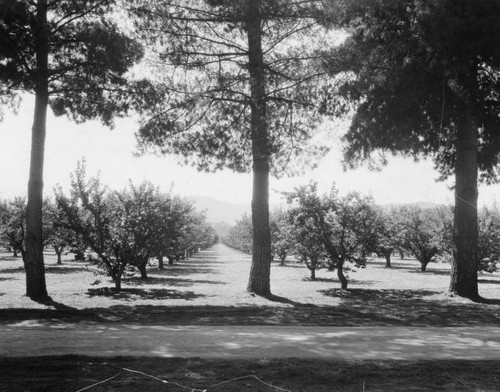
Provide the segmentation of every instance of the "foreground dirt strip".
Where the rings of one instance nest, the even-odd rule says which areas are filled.
[[[0,332],[0,356],[9,357],[75,354],[93,356],[122,356],[190,357],[230,359],[259,358],[305,358],[351,360],[439,360],[448,359],[485,360],[500,359],[500,330],[496,327],[475,328],[471,327],[444,328],[428,327],[317,327],[275,326],[169,326],[153,325],[80,323],[76,324],[60,323],[44,323],[31,321],[4,325]]]
[[[51,356],[41,357],[0,358],[0,391],[17,392],[35,391],[66,392],[88,391],[95,392],[113,391],[128,392],[175,392],[179,391],[239,392],[243,391],[258,392],[362,392],[382,392],[395,391],[399,392],[446,391],[454,392],[487,391],[497,391],[500,384],[500,361],[466,361],[462,360],[420,361],[346,361],[307,359],[222,359],[131,357],[111,358],[107,357]],[[136,373],[121,370],[125,368],[142,373]],[[176,388],[180,384],[185,388]]]

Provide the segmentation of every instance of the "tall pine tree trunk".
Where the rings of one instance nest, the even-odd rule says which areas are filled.
[[[271,250],[271,238],[269,222],[269,157],[268,134],[266,116],[265,80],[262,45],[262,24],[260,12],[261,0],[247,0],[247,22],[246,26],[248,38],[250,83],[251,91],[251,127],[253,170],[252,222],[253,226],[253,241],[252,262],[247,290],[261,296],[267,296],[271,295],[270,282]]]
[[[48,99],[48,36],[47,13],[47,0],[37,0],[36,38],[36,85],[34,118],[33,122],[29,180],[28,185],[28,198],[26,220],[26,248],[24,256],[24,260],[26,275],[26,295],[34,300],[43,300],[48,298],[45,277],[45,271],[43,255],[42,226],[43,175],[44,156]]]
[[[456,177],[455,194],[454,241],[453,258],[449,291],[459,296],[478,300],[477,258],[478,252],[478,229],[477,208],[478,190],[477,186],[478,174],[477,156],[478,140],[478,127],[470,107],[459,120],[457,133],[456,148],[455,179]]]

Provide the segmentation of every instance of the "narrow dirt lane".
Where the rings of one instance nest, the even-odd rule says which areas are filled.
[[[166,357],[239,358],[285,358],[290,357],[353,360],[375,359],[380,360],[457,359],[475,360],[486,359],[500,359],[500,338],[499,329],[494,327],[472,328],[344,327],[224,326],[172,326],[125,324],[100,325],[92,323],[62,324],[31,322],[4,325],[0,333],[0,356],[29,356],[73,354],[95,356],[127,356],[132,355]]]

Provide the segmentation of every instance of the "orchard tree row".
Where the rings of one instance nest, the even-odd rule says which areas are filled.
[[[55,201],[45,199],[43,205],[43,245],[53,247],[61,264],[61,255],[65,249],[74,253],[77,258],[83,258],[87,250],[96,257],[89,256],[113,279],[117,290],[121,290],[121,283],[124,272],[131,265],[139,270],[142,278],[147,278],[147,267],[151,258],[157,258],[160,270],[166,257],[170,265],[176,260],[190,256],[199,249],[208,247],[218,241],[215,231],[206,221],[204,213],[198,211],[190,201],[170,193],[163,193],[150,183],[144,182],[137,186],[131,183],[123,191],[113,191],[101,183],[98,177],[86,178],[85,163],[79,163],[77,169],[72,176],[70,195],[66,195],[61,188],[55,190]],[[17,197],[0,203],[0,230],[2,243],[16,254],[25,255],[26,227],[25,219],[26,205],[24,198]]]
[[[137,132],[140,151],[174,155],[204,171],[226,169],[253,173],[252,209],[252,262],[247,290],[261,296],[271,296],[270,267],[272,252],[269,212],[269,176],[293,174],[313,166],[329,149],[324,137],[317,137],[327,120],[348,115],[352,122],[344,138],[344,164],[349,168],[365,162],[385,164],[387,153],[432,159],[443,178],[454,177],[453,257],[449,293],[480,301],[476,271],[479,261],[478,213],[478,182],[498,182],[500,159],[500,107],[498,93],[500,86],[500,3],[496,0],[316,0],[304,1],[282,0],[58,0],[0,0],[0,119],[4,108],[15,110],[22,98],[30,93],[35,97],[26,216],[26,294],[37,301],[48,297],[44,272],[42,227],[44,150],[48,109],[79,123],[99,118],[105,126],[113,126],[115,118],[135,114],[139,121]]]
[[[422,208],[415,205],[397,206],[389,208],[376,205],[371,197],[363,196],[356,192],[352,192],[342,197],[334,186],[329,194],[319,195],[315,182],[287,194],[288,208],[275,210],[271,213],[270,220],[273,257],[278,255],[281,265],[285,262],[287,255],[293,255],[296,260],[305,264],[311,273],[311,279],[315,279],[316,270],[323,268],[336,272],[343,289],[347,288],[348,282],[344,272],[354,267],[365,267],[367,256],[374,253],[386,259],[386,267],[391,268],[391,256],[396,252],[402,258],[408,253],[420,262],[421,271],[425,272],[428,264],[440,257],[442,261],[451,260],[453,247],[453,206],[438,206],[431,208]],[[500,258],[500,211],[495,204],[493,207],[483,207],[479,212],[479,258],[478,271],[495,272]],[[252,253],[252,222],[245,214],[232,228],[228,236],[221,241],[234,248],[248,253]]]
[[[70,251],[75,254],[75,258],[82,259],[85,251],[85,245],[78,242],[78,238],[74,233],[63,226],[61,219],[61,214],[53,200],[46,198],[43,203],[42,215],[43,227],[43,243],[44,247],[52,247],[57,256],[57,263],[61,265],[62,255],[64,251]],[[0,200],[0,245],[13,252],[13,257],[25,256],[26,226],[26,201],[24,197],[17,197],[7,200]]]

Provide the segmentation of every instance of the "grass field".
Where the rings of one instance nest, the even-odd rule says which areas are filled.
[[[64,257],[62,265],[57,265],[54,253],[46,253],[47,285],[54,303],[45,305],[28,300],[24,295],[24,274],[21,260],[6,253],[0,254],[0,324],[14,323],[20,320],[39,319],[64,321],[131,322],[173,324],[240,325],[325,325],[348,326],[378,325],[389,328],[394,325],[423,326],[500,326],[500,274],[480,274],[480,293],[491,303],[476,303],[447,295],[449,265],[442,263],[431,263],[426,273],[420,272],[417,261],[393,259],[393,268],[387,269],[383,259],[371,259],[365,269],[350,273],[350,291],[341,291],[334,274],[324,270],[318,272],[316,281],[310,281],[308,269],[291,261],[285,266],[273,263],[271,285],[274,297],[266,299],[249,295],[245,290],[251,257],[219,245],[159,271],[153,262],[146,281],[133,276],[124,280],[122,293],[113,293],[110,279],[98,273],[95,267],[87,262],[73,261],[71,255]],[[292,391],[433,391],[438,390],[461,391],[500,391],[500,361],[421,361],[417,362],[389,361],[346,362],[305,359],[236,361],[166,358],[89,358],[88,357],[6,358],[0,359],[0,391],[76,391],[115,376],[112,380],[92,387],[91,391],[170,391],[193,390],[228,391],[267,391],[280,390],[257,381],[256,377],[270,384]],[[129,372],[125,369],[134,369],[172,383],[180,383],[184,388],[163,382],[143,374]],[[232,379],[238,379],[226,384],[212,386]]]

